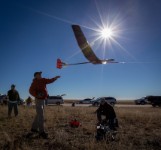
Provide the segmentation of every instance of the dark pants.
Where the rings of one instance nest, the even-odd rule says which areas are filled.
[[[8,102],[8,115],[10,118],[12,111],[13,107],[14,109],[14,113],[16,117],[18,114],[18,105],[19,104],[15,103]]]
[[[32,125],[32,129],[37,130],[39,130],[40,133],[44,132],[44,104],[45,100],[37,99],[35,99],[35,102],[36,106],[35,104],[36,108],[36,115],[34,121]]]

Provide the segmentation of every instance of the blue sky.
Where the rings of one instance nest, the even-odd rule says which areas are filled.
[[[34,71],[43,71],[43,77],[50,78],[60,74],[61,78],[52,84],[48,85],[48,89],[49,95],[67,94],[64,98],[81,98],[107,96],[112,96],[118,99],[133,99],[148,95],[161,95],[161,20],[161,1],[148,0],[67,0],[18,0],[0,0],[0,51],[1,55],[0,66],[0,93],[5,94],[10,89],[10,85],[14,83],[22,98],[27,98],[29,95],[28,90],[33,78]],[[90,44],[95,39],[95,31],[90,29],[96,29],[98,23],[101,27],[102,23],[114,24],[117,28],[118,34],[115,38],[115,41],[111,40],[104,45],[102,40],[98,40],[93,44],[91,44],[94,51],[99,58],[113,58],[118,61],[123,61],[128,63],[122,64],[94,65],[90,64],[84,65],[67,67],[60,70],[56,68],[56,61],[58,57],[68,63],[81,62],[86,61],[78,46],[71,28],[71,24],[79,24]]]

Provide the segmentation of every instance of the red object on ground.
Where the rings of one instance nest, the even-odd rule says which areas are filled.
[[[81,125],[80,122],[75,119],[76,120],[73,120],[70,122],[69,123],[71,127],[73,127],[77,128]]]

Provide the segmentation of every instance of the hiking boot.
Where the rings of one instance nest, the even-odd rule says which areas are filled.
[[[114,126],[113,131],[117,131],[117,127],[116,129]]]
[[[48,139],[48,133],[44,132],[40,132],[42,133],[39,133],[39,137],[42,137],[44,139]]]
[[[38,133],[38,130],[36,129],[31,129],[31,132],[36,133]]]

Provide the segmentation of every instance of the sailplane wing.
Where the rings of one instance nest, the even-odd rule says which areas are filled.
[[[76,39],[78,44],[84,55],[91,63],[96,64],[101,64],[102,62],[95,54],[92,49],[88,42],[87,42],[86,38],[83,33],[79,25],[72,25],[72,28]]]

